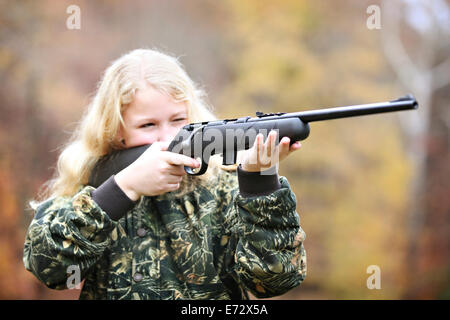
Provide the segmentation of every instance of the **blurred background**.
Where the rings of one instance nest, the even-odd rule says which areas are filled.
[[[312,1],[224,0],[114,1],[52,0],[26,1],[1,0],[0,8],[0,299],[78,299],[78,290],[57,291],[46,288],[25,270],[22,261],[25,233],[34,215],[27,204],[52,175],[61,146],[65,143],[95,91],[97,83],[110,62],[130,50],[142,47],[156,48],[179,57],[190,76],[207,91],[218,118],[254,115],[256,111],[285,112],[393,100],[407,93],[413,93],[421,105],[418,110],[316,123],[311,124],[311,134],[299,151],[281,163],[280,174],[288,178],[297,198],[301,224],[307,235],[308,276],[301,286],[278,298],[291,299],[450,299],[450,130],[450,2],[443,0],[412,0]],[[379,272],[380,288],[369,289],[375,267]]]

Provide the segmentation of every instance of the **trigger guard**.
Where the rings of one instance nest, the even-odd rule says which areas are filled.
[[[194,169],[188,166],[184,166],[184,169],[187,174],[195,176],[204,174],[207,170],[208,166],[209,165],[202,161],[201,166],[198,172],[195,172]]]

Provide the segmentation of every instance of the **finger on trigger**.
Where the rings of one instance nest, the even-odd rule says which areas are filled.
[[[199,165],[198,161],[194,159],[184,155],[173,153],[171,153],[168,159],[168,162],[171,164],[178,166],[198,167]]]

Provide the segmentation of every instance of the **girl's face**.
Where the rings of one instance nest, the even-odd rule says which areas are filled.
[[[150,84],[143,89],[137,90],[134,100],[124,109],[122,116],[126,127],[121,127],[119,134],[120,140],[124,140],[126,149],[127,148],[148,144],[151,144],[157,141],[166,142],[170,142],[184,125],[188,124],[186,103],[180,102],[174,102],[172,98],[156,90]]]

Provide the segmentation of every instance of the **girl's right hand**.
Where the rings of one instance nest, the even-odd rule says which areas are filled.
[[[187,156],[166,151],[168,147],[169,143],[155,142],[135,161],[130,165],[115,175],[114,179],[118,185],[131,200],[136,201],[142,196],[154,196],[177,190],[180,186],[182,179],[185,174],[184,166],[187,166],[196,168],[200,167],[200,163],[196,160]]]

